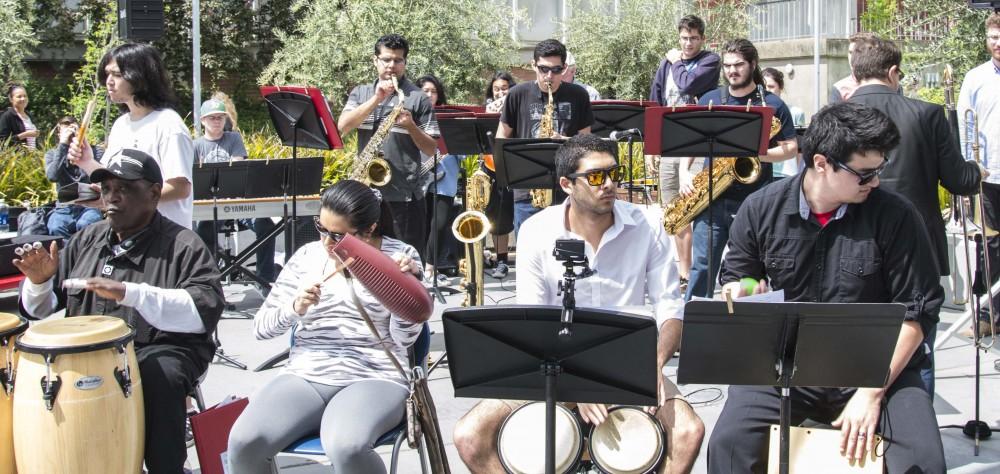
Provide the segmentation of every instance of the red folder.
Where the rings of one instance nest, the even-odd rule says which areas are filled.
[[[248,404],[248,398],[242,398],[222,406],[216,405],[190,418],[200,466],[200,472],[204,474],[236,474],[228,472],[228,464],[225,456],[228,444],[229,434],[233,425]]]

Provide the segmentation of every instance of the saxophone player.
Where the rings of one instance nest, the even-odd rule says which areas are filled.
[[[535,73],[535,81],[520,83],[511,89],[504,103],[496,136],[498,138],[531,138],[542,137],[561,138],[590,133],[593,117],[589,95],[586,90],[578,85],[564,81],[567,53],[566,47],[558,40],[548,39],[541,42],[534,48],[532,66]],[[532,206],[529,190],[514,190],[514,229],[516,234],[522,222],[541,209]],[[551,135],[542,135],[547,106],[551,103]]]
[[[735,39],[727,42],[722,49],[722,67],[724,76],[728,84],[703,95],[699,101],[699,105],[759,105],[763,103],[775,109],[775,117],[781,121],[781,128],[769,143],[767,155],[760,157],[760,173],[755,182],[747,184],[734,184],[713,201],[707,209],[693,219],[693,257],[689,283],[685,297],[688,301],[692,296],[711,297],[709,292],[710,282],[717,274],[723,249],[729,239],[729,229],[733,218],[742,201],[754,191],[771,181],[772,175],[772,163],[796,157],[798,149],[793,121],[789,109],[779,97],[763,90],[764,80],[760,67],[757,49],[748,39]],[[686,164],[680,165],[680,194],[686,195],[691,193],[692,176]],[[708,233],[712,232],[712,263],[708,263]],[[709,212],[713,213],[711,229],[709,227]],[[706,159],[705,168],[709,167]]]
[[[357,85],[350,93],[344,109],[338,120],[338,128],[344,136],[353,130],[358,129],[358,151],[365,149],[372,135],[399,104],[399,98],[393,82],[394,78],[405,97],[402,110],[398,114],[396,121],[381,145],[385,160],[390,165],[391,179],[378,189],[392,211],[394,234],[400,239],[421,251],[425,250],[427,234],[426,202],[419,178],[422,152],[429,156],[436,152],[436,140],[439,132],[432,105],[422,90],[406,78],[406,60],[409,50],[408,42],[399,34],[388,34],[379,38],[375,44],[372,60],[377,76],[373,83]]]

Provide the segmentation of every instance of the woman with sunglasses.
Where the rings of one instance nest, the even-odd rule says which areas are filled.
[[[360,302],[397,360],[406,361],[406,350],[416,339],[422,327],[390,313],[358,280],[346,278],[342,271],[328,278],[342,264],[331,249],[348,233],[397,260],[400,270],[420,279],[422,266],[416,248],[394,238],[391,214],[378,192],[357,181],[343,180],[323,191],[321,212],[314,220],[321,240],[304,245],[290,258],[254,319],[255,335],[261,339],[277,337],[295,328],[287,365],[276,378],[257,391],[233,428],[229,438],[228,453],[231,471],[246,474],[270,474],[272,457],[291,443],[304,436],[319,432],[326,453],[335,472],[385,473],[385,466],[373,447],[378,438],[402,421],[408,388],[363,319],[355,300]]]

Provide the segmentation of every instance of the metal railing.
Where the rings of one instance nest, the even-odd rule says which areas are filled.
[[[750,7],[750,14],[754,21],[751,27],[750,40],[755,41],[767,41],[809,37],[813,36],[814,30],[812,9],[815,3],[811,0],[764,0]],[[858,17],[857,0],[821,0],[816,2],[820,9],[820,32],[822,36],[830,38],[846,38],[857,31]]]

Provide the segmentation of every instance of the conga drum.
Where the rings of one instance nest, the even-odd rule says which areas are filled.
[[[541,474],[545,472],[545,404],[541,402],[532,402],[519,407],[511,413],[501,426],[498,436],[498,450],[501,463],[509,474]],[[573,472],[578,465],[583,447],[583,433],[578,418],[569,410],[562,405],[556,404],[555,449],[555,473],[562,474]]]
[[[588,445],[591,461],[600,472],[615,474],[642,474],[654,472],[663,457],[666,446],[666,439],[660,423],[654,417],[639,407],[619,406],[609,410],[607,419],[601,424],[591,429]]]
[[[17,366],[17,353],[14,348],[14,340],[15,336],[25,331],[28,326],[27,322],[18,316],[7,313],[0,313],[0,350],[3,354],[0,364],[0,384],[2,388],[0,392],[0,474],[12,474],[16,472],[14,454],[12,408],[12,378]]]
[[[134,474],[141,472],[144,450],[144,413],[142,387],[133,345],[134,332],[119,318],[100,316],[79,316],[36,323],[17,339],[16,348],[21,351],[14,393],[14,413],[15,453],[18,472],[22,474]]]

